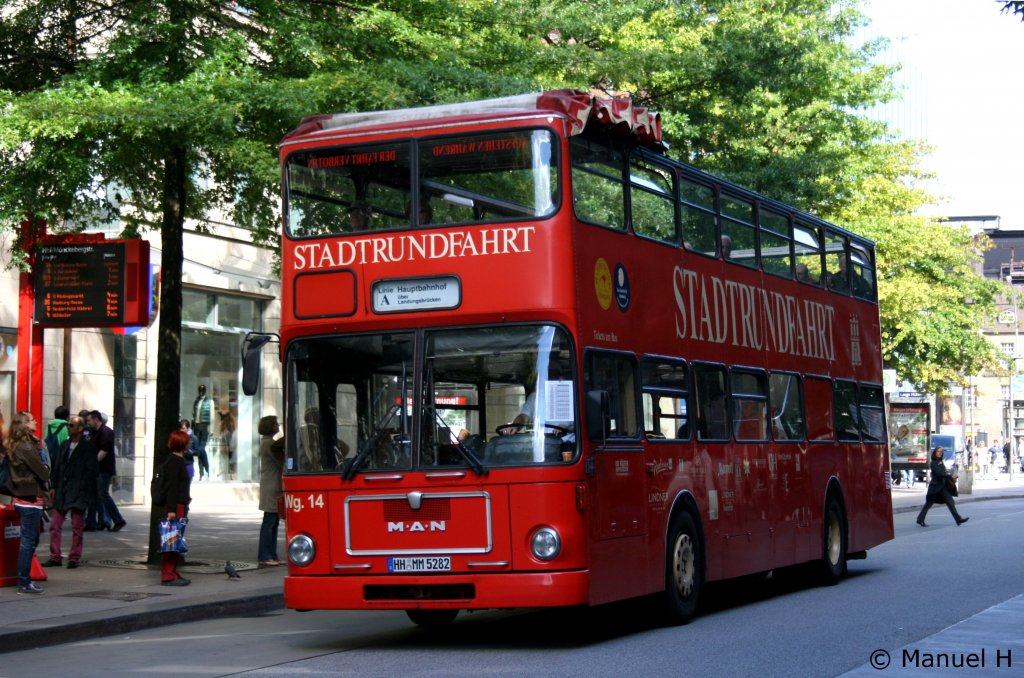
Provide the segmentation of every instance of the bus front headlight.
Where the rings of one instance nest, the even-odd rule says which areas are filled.
[[[539,560],[547,562],[552,560],[558,556],[561,550],[561,539],[558,533],[555,529],[548,527],[542,527],[534,532],[530,540],[531,551],[534,557]]]
[[[288,545],[288,558],[291,563],[300,566],[308,565],[314,559],[316,551],[313,540],[308,536],[304,534],[299,534],[292,538]]]

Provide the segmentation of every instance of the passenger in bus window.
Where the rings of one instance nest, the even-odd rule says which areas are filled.
[[[351,230],[356,231],[360,231],[367,230],[370,226],[372,216],[372,212],[368,204],[363,201],[355,201],[350,206],[348,210]]]
[[[817,283],[817,281],[811,277],[808,267],[802,263],[797,263],[795,268],[796,278],[799,281],[811,284]]]
[[[421,199],[420,207],[418,211],[418,219],[417,223],[419,226],[430,224],[433,216],[433,211],[428,199],[425,198]],[[412,202],[411,199],[406,202],[405,209],[406,216],[411,222],[412,214]]]
[[[731,237],[728,235],[723,234],[721,237],[721,254],[723,259],[730,259],[732,253],[733,243]]]
[[[852,290],[857,296],[863,296],[867,294],[870,288],[868,284],[857,272],[850,269],[848,259],[845,254],[840,254],[837,260],[838,271],[828,278],[830,288],[839,291],[845,291]]]

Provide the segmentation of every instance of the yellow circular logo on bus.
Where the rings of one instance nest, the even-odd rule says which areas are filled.
[[[606,261],[602,258],[598,258],[595,265],[594,276],[595,290],[598,302],[602,309],[608,310],[610,306],[612,298],[612,282],[610,270]]]

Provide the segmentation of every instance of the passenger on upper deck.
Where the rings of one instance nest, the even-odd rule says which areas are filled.
[[[796,278],[799,281],[813,284],[818,282],[811,277],[807,265],[802,263],[797,263],[795,268]]]
[[[829,288],[839,291],[846,291],[851,289],[856,296],[865,296],[870,292],[870,287],[863,277],[849,267],[847,255],[841,253],[837,260],[838,270],[827,278]]]
[[[421,226],[430,224],[433,216],[433,211],[428,199],[424,197],[421,200],[418,212],[418,219],[417,224]],[[405,210],[406,217],[411,221],[412,217],[412,199],[406,201]]]
[[[721,243],[721,254],[723,259],[730,259],[732,253],[733,243],[731,237],[728,235],[723,234],[720,239]]]

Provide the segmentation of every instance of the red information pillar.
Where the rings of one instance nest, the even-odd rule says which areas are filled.
[[[44,419],[42,411],[44,359],[43,328],[33,324],[34,296],[33,276],[31,272],[23,272],[19,276],[19,301],[17,383],[16,407],[17,411],[29,410],[33,413],[37,422],[36,434],[41,437],[43,428]],[[45,222],[37,222],[35,229],[28,220],[22,223],[22,245],[29,262],[31,271],[36,241],[40,236],[45,235]]]

